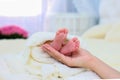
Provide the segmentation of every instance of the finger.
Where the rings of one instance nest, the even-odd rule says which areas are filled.
[[[67,56],[65,56],[50,46],[51,45],[46,44],[42,46],[43,50],[45,51],[51,56],[57,60],[63,63],[68,64],[68,62],[69,62],[71,58]]]

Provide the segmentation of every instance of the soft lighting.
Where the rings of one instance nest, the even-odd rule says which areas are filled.
[[[41,11],[42,7],[42,0],[0,0],[0,16],[35,16],[41,14],[41,13],[42,9]]]

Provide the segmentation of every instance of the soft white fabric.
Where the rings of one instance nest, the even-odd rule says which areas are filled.
[[[54,33],[44,32],[41,32],[37,33],[32,36],[28,39],[27,46],[30,47],[30,51],[29,55],[32,57],[25,57],[28,58],[24,60],[28,60],[25,62],[28,62],[27,67],[28,71],[30,71],[30,73],[38,75],[41,75],[42,79],[46,79],[44,80],[48,79],[49,76],[49,80],[53,79],[58,80],[59,80],[58,76],[62,78],[61,79],[69,80],[66,78],[72,77],[71,80],[75,79],[77,75],[81,75],[83,71],[84,72],[86,72],[87,74],[88,71],[82,68],[71,68],[63,64],[62,64],[55,60],[47,54],[40,49],[41,48],[36,45],[40,45],[42,44],[46,41],[49,40],[53,40],[55,35]],[[91,78],[91,74],[90,73],[89,79],[92,78],[92,79],[99,78],[95,73],[91,72],[93,74]],[[78,37],[81,42],[81,45],[79,45],[83,48],[86,48],[85,44],[77,35],[76,37]],[[73,37],[75,37],[75,36],[70,35],[69,34],[68,39],[71,39]],[[26,54],[25,52],[24,54]],[[40,73],[39,71],[40,69]],[[27,54],[28,56],[28,53]]]
[[[1,39],[0,42],[0,54],[14,54],[18,53],[25,48],[25,46],[26,40],[24,39],[7,39],[9,40],[5,39]],[[7,49],[7,50],[6,51],[6,49]]]
[[[54,69],[49,70],[49,68],[53,68],[55,66],[49,65],[56,61],[48,56],[49,55],[38,54],[36,53],[40,53],[39,49],[36,45],[43,43],[45,39],[40,38],[43,37],[45,37],[45,34],[41,34],[41,32],[40,32],[38,33],[37,33],[30,38],[28,39],[26,47],[24,49],[20,49],[23,51],[19,54],[13,55],[12,54],[8,55],[9,53],[14,53],[18,53],[18,51],[16,52],[17,48],[22,48],[22,46],[21,45],[23,44],[27,41],[24,42],[20,40],[18,41],[12,40],[11,39],[8,43],[7,40],[4,40],[0,42],[0,49],[4,48],[6,48],[3,50],[0,50],[0,53],[8,53],[8,54],[7,54],[3,56],[0,55],[0,65],[1,63],[0,70],[0,79],[3,80],[14,80],[18,79],[22,80],[49,80],[47,79],[53,80],[57,80],[58,72],[57,73],[56,70],[57,69],[57,71],[61,70],[65,70],[60,67],[60,69],[59,70],[59,65],[62,66],[67,67],[64,65],[59,64],[61,63],[57,63],[54,65],[58,65],[58,69],[56,68]],[[99,58],[112,67],[120,71],[120,57],[119,59],[120,53],[120,43],[116,41],[119,36],[115,38],[117,39],[113,41],[112,42],[106,38],[105,37],[115,37],[112,35],[108,34],[107,35],[108,31],[113,35],[115,30],[115,32],[119,33],[119,27],[112,27],[116,29],[113,29],[110,28],[111,30],[105,30],[105,31],[103,30],[105,36],[104,38],[98,39],[96,35],[94,38],[94,39],[90,37],[87,37],[87,34],[86,37],[88,38],[81,39],[80,37],[81,45],[81,46],[88,49],[91,53]],[[81,70],[79,75],[77,75],[68,77],[64,80],[91,80],[99,78],[95,73],[91,71],[85,71],[84,69],[82,73]],[[48,75],[52,73],[53,73],[52,76],[50,75],[49,78],[45,79],[47,77],[45,76],[42,77],[40,76],[45,74]],[[44,61],[48,60],[46,58],[47,56],[50,61],[51,62],[47,61],[46,65],[43,61]],[[101,33],[101,29],[107,29],[105,28],[101,28],[97,27],[100,29],[100,35]],[[54,37],[55,36],[51,36],[51,38],[45,38],[48,39],[53,39]],[[91,29],[93,30],[91,31],[93,35],[95,29]],[[43,60],[41,64],[40,61],[42,58]],[[107,27],[104,25],[100,27]],[[52,33],[50,34],[46,34],[49,35],[54,34]],[[8,51],[6,52],[6,50],[5,49],[8,49]],[[42,57],[40,60],[40,56],[42,56]],[[66,71],[65,71],[66,73],[68,72]],[[89,35],[91,34],[90,32]],[[119,26],[118,24],[117,26]],[[42,33],[44,33],[43,31]],[[15,48],[16,50],[14,50]],[[3,70],[4,68],[4,72]],[[41,75],[39,75],[40,73]],[[40,40],[41,39],[43,40]],[[10,43],[11,42],[13,43]],[[12,45],[13,44],[15,45]],[[11,49],[13,50],[10,50]],[[44,73],[41,73],[42,72]]]
[[[88,47],[88,50],[94,55],[101,59],[102,60],[106,63],[110,65],[112,67],[120,71],[120,57],[119,59],[120,53],[120,24],[118,23],[110,23],[112,24],[99,25],[95,26],[95,29],[94,27],[90,29],[86,32],[84,33],[82,37],[84,38],[84,42],[85,40]]]
[[[112,28],[108,31],[106,35],[105,40],[112,42],[120,42],[120,23],[119,23],[112,25]]]
[[[120,23],[113,23],[109,24],[103,24],[105,25],[101,24],[103,25],[98,25],[93,27],[87,31],[81,36],[84,38],[90,38],[99,39],[103,39],[110,42],[120,42]]]
[[[54,34],[53,33],[41,32],[40,32],[35,34],[28,39],[25,47],[20,54],[16,54],[10,55],[12,54],[6,54],[0,57],[2,58],[2,59],[0,63],[3,64],[4,64],[0,69],[6,69],[6,73],[4,73],[0,72],[0,78],[3,80],[22,80],[64,80],[62,79],[67,80],[86,80],[99,79],[99,76],[94,73],[94,72],[87,70],[83,68],[71,68],[65,65],[60,63],[52,58],[44,52],[42,51],[38,45],[43,44],[44,41],[48,40],[52,40],[54,38]],[[86,48],[87,48],[85,43],[79,38],[81,42],[81,47]],[[70,39],[74,36],[70,36],[69,34],[68,39]]]
[[[87,38],[96,38],[100,39],[105,38],[106,35],[109,30],[111,29],[112,25],[111,24],[107,24],[105,25],[97,25],[91,28],[85,32],[82,36],[82,37]]]

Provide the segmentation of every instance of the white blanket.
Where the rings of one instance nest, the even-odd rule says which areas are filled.
[[[44,41],[49,40],[53,40],[55,34],[51,33],[41,32],[35,34],[28,39],[26,48],[18,55],[19,54],[15,55],[17,56],[13,55],[9,56],[11,55],[4,56],[2,60],[8,65],[9,72],[8,75],[10,76],[6,76],[6,74],[3,76],[4,80],[16,80],[20,79],[25,80],[89,80],[96,79],[100,78],[93,72],[89,70],[87,70],[83,68],[71,68],[55,60],[48,55],[44,52],[42,51],[38,45],[40,45],[44,43]],[[81,42],[81,47],[86,48],[86,46],[84,42],[79,38]],[[68,39],[70,39],[74,36],[68,36]],[[3,74],[5,73],[0,73]],[[14,59],[13,57],[14,56]]]
[[[86,31],[82,37],[82,40],[84,37],[84,40],[86,43],[90,52],[94,55],[96,56],[112,67],[117,70],[120,71],[120,23],[112,23],[110,24],[98,25],[93,27],[87,31]]]

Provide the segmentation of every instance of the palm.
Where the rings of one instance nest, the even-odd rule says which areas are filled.
[[[83,49],[79,49],[79,50],[72,53],[72,56],[68,57],[66,57],[66,60],[68,58],[68,63],[71,63],[70,66],[72,65],[72,67],[80,67],[84,67],[85,63],[89,61],[91,54],[90,56],[89,52]],[[78,65],[79,65],[80,66],[78,66]]]

